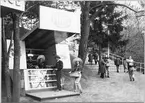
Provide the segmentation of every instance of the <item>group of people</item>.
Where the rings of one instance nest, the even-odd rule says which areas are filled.
[[[134,74],[134,67],[135,69],[134,61],[131,56],[127,59],[126,58],[123,60],[120,58],[118,58],[114,59],[114,63],[116,66],[117,73],[119,73],[120,70],[119,67],[122,63],[124,67],[124,72],[128,72],[129,74],[130,81],[135,81]],[[110,60],[106,55],[105,57],[101,57],[101,60],[98,75],[99,73],[101,78],[107,77],[108,78],[109,78],[109,74]]]
[[[117,73],[119,73],[119,67],[122,63],[123,64],[124,70],[124,72],[128,72],[129,74],[130,81],[134,81],[135,80],[134,75],[134,71],[133,73],[135,66],[134,61],[130,55],[128,59],[124,58],[122,62],[122,59],[116,58],[114,62],[115,66],[116,64]]]
[[[105,57],[101,57],[101,60],[99,69],[99,73],[97,74],[100,74],[101,79],[102,78],[106,77],[109,78],[109,68],[110,64],[108,63],[110,63],[110,59],[106,56]]]
[[[91,64],[93,64],[93,59],[96,65],[98,61],[98,55],[95,51],[94,53],[89,53],[88,56],[88,60],[89,64],[93,65]]]
[[[35,67],[36,69],[41,68],[48,68],[49,67],[54,68],[54,71],[53,71],[56,75],[57,84],[56,82],[57,86],[57,91],[61,91],[62,90],[61,83],[61,71],[63,68],[63,63],[60,59],[60,56],[57,55],[55,56],[56,60],[56,64],[51,66],[50,65],[46,65],[45,56],[43,55],[39,55],[37,58],[37,66]]]
[[[128,70],[130,81],[134,81],[135,80],[133,70],[134,72],[134,62],[131,56],[127,59],[124,59],[122,63],[122,59],[117,58],[114,60],[114,64],[115,64],[117,69],[117,73],[119,73],[119,67],[123,62],[124,69],[124,73],[127,69]],[[82,88],[80,82],[80,81],[82,74],[82,67],[81,60],[77,60],[79,61],[76,61],[73,68],[71,72],[79,71],[79,75],[78,77],[74,77],[75,79],[74,88],[76,92],[78,87],[79,90],[81,94],[82,92]],[[109,74],[110,60],[108,56],[107,58],[107,54],[104,58],[102,55],[101,60],[100,64],[101,62],[100,68],[102,68],[98,71],[101,73],[99,73],[101,78],[107,77],[108,78],[109,78]]]
[[[56,74],[57,86],[57,90],[55,91],[61,91],[62,89],[61,81],[62,75],[61,77],[62,73],[61,72],[63,68],[63,63],[60,57],[60,56],[57,55],[55,56],[56,60],[56,64],[53,66],[46,65],[45,61],[45,57],[44,55],[40,55],[37,57],[37,61],[38,65],[37,64],[36,68],[43,68],[48,67],[55,68],[54,70]],[[78,74],[79,75],[71,78],[74,78],[74,90],[75,92],[79,92],[82,93],[82,88],[80,82],[82,74],[82,63],[83,63],[81,59],[79,58],[75,58],[73,61],[73,67],[69,73],[72,73],[77,72]]]
[[[78,92],[82,93],[82,88],[80,82],[82,75],[82,71],[83,69],[82,65],[83,61],[79,58],[78,57],[74,59],[73,62],[73,67],[71,71],[69,72],[70,74],[75,73],[75,74],[76,75],[71,77],[74,78],[74,91],[76,92],[80,91]],[[119,73],[119,65],[122,63],[123,63],[124,69],[124,71],[125,73],[128,68],[129,78],[130,76],[130,81],[134,81],[135,79],[133,73],[134,62],[131,56],[130,55],[129,59],[124,59],[123,62],[121,62],[121,59],[117,58],[116,58],[114,62],[116,66],[117,70],[117,73]],[[101,64],[99,70],[100,68],[99,73],[101,78],[107,77],[108,79],[109,77],[109,72],[110,60],[106,55],[105,57],[101,57],[101,62],[100,62]],[[61,71],[63,68],[63,62],[61,61],[59,56],[56,56],[56,61],[57,61],[55,66],[50,66],[53,68],[57,68],[56,71],[57,86],[57,90],[60,91],[62,89],[61,84]],[[39,64],[40,67],[44,65],[43,62],[45,61],[43,60],[44,58],[42,55],[41,58],[38,59],[39,63],[41,60],[42,64],[41,65]]]

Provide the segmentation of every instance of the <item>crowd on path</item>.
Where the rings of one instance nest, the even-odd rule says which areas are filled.
[[[93,59],[96,65],[97,64],[99,60],[98,55],[98,54],[94,52],[95,53],[89,53],[88,56],[88,61],[91,66],[93,63]]]
[[[114,60],[114,65],[116,66],[116,70],[118,74],[120,71],[120,65],[123,65],[124,69],[124,72],[129,74],[130,81],[134,81],[135,80],[134,75],[134,73],[133,73],[135,69],[135,65],[134,61],[131,56],[128,58],[124,58],[124,59],[117,57],[116,57],[112,60]],[[109,58],[106,54],[105,56],[101,55],[100,65],[99,67],[98,74],[99,74],[101,78],[105,78],[105,77],[109,78],[110,77],[109,74],[109,67],[111,66],[110,64],[111,58]],[[89,53],[88,56],[88,61],[91,66],[94,59],[95,63],[95,64],[99,63],[99,61],[98,54],[96,53]]]
[[[134,75],[135,65],[134,61],[130,55],[128,59],[126,58],[125,58],[122,60],[118,58],[115,59],[114,64],[116,65],[117,73],[119,73],[119,67],[122,63],[123,64],[124,70],[125,73],[126,71],[129,75],[130,81],[134,81],[135,80]]]

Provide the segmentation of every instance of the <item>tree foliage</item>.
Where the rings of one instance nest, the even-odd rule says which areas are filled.
[[[128,15],[128,17],[125,21],[124,19],[123,25],[124,25],[126,29],[125,28],[122,32],[122,34],[124,34],[123,38],[125,39],[125,38],[129,39],[129,41],[127,45],[123,48],[125,53],[126,58],[127,57],[130,55],[137,61],[143,61],[143,48],[142,44],[144,43],[144,36],[142,32],[143,31],[145,30],[145,17],[144,15],[145,11],[143,11],[144,9],[144,7],[138,4],[139,0],[138,3],[136,0],[136,5],[131,4],[131,0],[130,3],[128,0],[128,2],[124,4],[128,6],[129,6],[138,11],[140,12],[136,13],[135,13],[125,8],[121,7],[117,8],[122,11],[124,15]],[[143,0],[142,4],[144,2]]]
[[[94,42],[99,45],[103,48],[108,46],[108,42],[109,42],[111,50],[114,52],[115,50],[116,49],[123,46],[124,45],[126,45],[127,41],[128,40],[122,40],[123,35],[121,35],[121,32],[124,28],[122,24],[122,21],[127,18],[126,14],[124,17],[122,14],[122,12],[115,11],[115,7],[116,9],[117,5],[105,5],[106,3],[112,3],[112,4],[115,2],[111,1],[105,1],[103,2],[102,2],[105,6],[102,9],[102,11],[98,12],[98,16],[96,16],[96,17],[92,22],[90,33],[89,40],[90,42]],[[96,11],[97,8],[94,8],[89,12],[93,15]]]

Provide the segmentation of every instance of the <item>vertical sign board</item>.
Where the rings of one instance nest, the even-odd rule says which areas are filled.
[[[76,33],[80,33],[80,13],[78,12],[71,12],[63,10],[60,10],[48,7],[40,6],[40,15],[39,13],[40,17],[40,29],[53,30],[58,31],[69,32]]]
[[[23,0],[0,0],[0,5],[5,7],[17,10],[22,11],[26,10],[25,9],[25,1]]]
[[[27,69],[26,58],[26,51],[25,48],[26,50],[25,46],[25,42],[24,41],[20,41],[20,69]],[[10,51],[9,62],[9,69],[13,69],[14,57],[14,45],[13,45]],[[8,44],[7,48],[7,50],[10,44],[10,40],[7,40],[7,46]]]
[[[71,64],[70,57],[69,46],[66,44],[56,44],[56,51],[57,55],[59,55],[60,56],[62,61],[63,61],[63,68],[66,69],[71,69]]]

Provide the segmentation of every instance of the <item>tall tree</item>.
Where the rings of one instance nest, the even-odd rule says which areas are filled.
[[[91,21],[95,19],[98,14],[99,13],[97,12],[102,10],[101,4],[100,6],[101,2],[102,1],[82,1],[81,3],[80,1],[81,11],[82,9],[81,20],[81,36],[79,48],[79,55],[78,55],[81,59],[82,57],[82,59],[85,64],[85,61],[87,53],[88,39],[90,32],[90,23],[93,22]],[[94,8],[98,9],[97,10],[93,15],[89,12]]]
[[[20,34],[19,29],[20,31],[19,24],[19,18],[18,14],[14,13],[11,15],[13,15],[12,17],[13,21],[14,35],[14,59],[13,74],[13,90],[12,101],[15,102],[19,102],[20,100],[20,40],[19,36],[20,38]]]
[[[136,1],[135,0],[136,4],[132,4],[131,1],[126,1],[128,2],[123,3],[128,6],[132,6],[132,8],[140,12],[135,13],[125,8],[121,7],[118,9],[122,10],[122,12],[126,15],[128,15],[128,17],[124,22],[126,29],[124,29],[122,33],[127,35],[124,35],[124,38],[128,38],[129,40],[129,42],[124,49],[125,53],[126,58],[127,57],[130,55],[137,61],[143,61],[143,50],[144,50],[142,45],[144,41],[144,36],[142,32],[143,31],[145,30],[144,24],[145,22],[145,17],[144,12],[145,14],[144,7],[139,4],[140,3],[142,2]],[[141,1],[143,0],[139,0]]]
[[[4,21],[6,21],[3,17],[2,22],[3,20],[2,25],[2,29],[3,27],[2,31],[3,29],[2,36],[2,54],[3,52],[2,58],[3,56],[2,61],[2,71],[4,74],[4,80],[3,78],[6,88],[6,98],[7,102],[11,102],[12,98],[11,87],[12,83],[11,85],[11,80],[9,66],[9,57],[10,51],[12,44],[12,38],[13,38],[11,35],[11,41],[8,51],[7,50],[7,44],[6,33],[5,29],[6,31],[6,22]]]
[[[121,35],[121,32],[123,29],[122,21],[126,18],[126,14],[124,17],[121,12],[115,11],[115,7],[116,9],[117,5],[106,5],[106,3],[109,3],[114,4],[112,3],[116,4],[112,1],[106,1],[102,2],[105,6],[103,7],[101,11],[98,11],[98,15],[96,17],[92,22],[92,24],[90,32],[89,41],[91,41],[97,44],[99,48],[99,57],[100,59],[98,60],[101,60],[101,55],[102,49],[108,47],[108,43],[110,48],[114,53],[115,51],[115,50],[124,45],[127,43],[127,40],[123,41],[121,40],[123,35]],[[93,8],[90,13],[93,15],[96,11],[96,8]]]
[[[96,17],[100,15],[99,13],[102,11],[105,6],[108,6],[109,10],[110,10],[110,9],[109,5],[110,6],[112,5],[113,8],[113,5],[121,6],[125,7],[135,12],[138,12],[129,7],[125,5],[111,2],[107,1],[102,2],[104,1],[80,1],[81,9],[82,9],[81,24],[81,37],[79,49],[79,58],[80,56],[83,60],[85,62],[87,51],[87,47],[88,39],[90,31],[90,26],[91,24],[89,23],[93,23],[96,18]],[[101,19],[99,22],[100,22],[100,24],[104,22],[101,22]],[[111,26],[107,26],[110,28],[111,28]],[[101,18],[103,19],[102,16]],[[101,26],[100,29],[102,28]],[[106,34],[105,36],[107,37]],[[91,13],[92,12],[94,13]],[[106,14],[107,16],[107,13]],[[111,40],[111,37],[110,38]]]
[[[10,13],[10,15],[6,15],[5,20],[3,23],[3,31],[2,36],[3,40],[2,44],[3,48],[3,65],[4,69],[3,67],[4,75],[5,75],[4,78],[6,86],[6,88],[7,94],[6,92],[7,98],[7,102],[19,102],[20,96],[20,69],[19,71],[20,67],[20,48],[19,31],[19,16],[16,16],[16,13]],[[9,59],[10,53],[12,49],[11,48],[14,43],[14,65],[13,65],[14,67],[10,69],[13,69],[13,76],[14,77],[12,77],[10,76]],[[10,41],[10,43],[9,48],[7,42],[8,38]],[[6,32],[7,29],[10,32]],[[8,50],[7,48],[8,46]],[[12,79],[13,78],[13,82]]]

